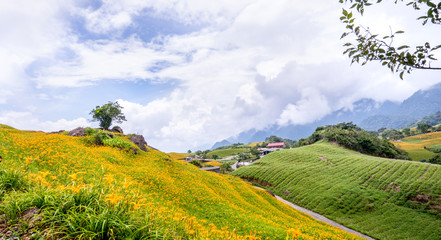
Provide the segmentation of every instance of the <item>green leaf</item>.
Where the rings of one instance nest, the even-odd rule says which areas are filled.
[[[343,9],[343,15],[345,16],[349,15],[348,14],[347,10]]]
[[[394,33],[396,34],[401,34],[405,32],[401,30],[396,32]]]
[[[426,3],[429,7],[434,8],[438,7],[433,3],[429,1],[426,2]]]
[[[405,45],[398,47],[397,50],[401,50],[407,48],[411,48],[409,46]]]
[[[403,79],[403,77],[404,71],[400,73],[400,77],[402,81]]]

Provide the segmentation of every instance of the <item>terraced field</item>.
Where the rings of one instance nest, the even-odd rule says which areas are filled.
[[[441,149],[441,132],[435,132],[431,133],[428,133],[404,138],[399,141],[392,142],[395,146],[408,152],[411,159],[417,161],[424,159],[427,160],[435,155],[432,151],[426,150],[425,147],[428,148]]]
[[[441,239],[441,166],[417,162],[379,158],[363,155],[354,151],[347,150],[327,142],[320,142],[313,145],[271,153],[254,164],[237,169],[233,174],[249,180],[268,189],[294,203],[324,215],[351,228],[378,239]]]

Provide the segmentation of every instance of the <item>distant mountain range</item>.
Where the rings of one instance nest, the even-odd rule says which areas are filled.
[[[367,130],[375,131],[381,128],[402,128],[430,114],[436,113],[441,110],[441,82],[426,90],[420,90],[416,92],[410,97],[401,103],[396,103],[389,101],[379,103],[371,99],[363,99],[356,102],[352,110],[341,109],[330,114],[320,120],[310,124],[281,126],[275,124],[263,130],[252,129],[241,133],[236,137],[232,137],[216,143],[213,148],[227,145],[238,142],[245,143],[262,141],[273,134],[279,137],[297,140],[298,139],[307,137],[312,134],[317,127],[345,122],[352,122]]]

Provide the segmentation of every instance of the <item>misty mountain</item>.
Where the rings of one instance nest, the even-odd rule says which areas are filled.
[[[266,138],[272,135],[284,138],[293,139],[298,139],[310,136],[318,126],[322,126],[335,124],[343,122],[352,122],[367,130],[377,130],[381,128],[401,128],[406,126],[425,116],[441,110],[441,82],[426,90],[420,90],[416,92],[410,97],[401,103],[397,103],[389,101],[379,103],[371,99],[363,99],[355,102],[352,109],[341,109],[326,116],[320,120],[309,124],[299,125],[294,125],[282,126],[275,124],[265,129],[261,130],[252,129],[241,133],[237,136],[228,138],[228,142],[241,142],[245,143],[262,141]]]
[[[231,145],[232,143],[227,140],[223,140],[218,142],[217,142],[209,149],[212,150],[213,150],[219,147]]]

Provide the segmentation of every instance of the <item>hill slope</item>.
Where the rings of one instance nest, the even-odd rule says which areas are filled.
[[[166,154],[153,150],[136,154],[109,147],[88,145],[84,139],[56,134],[19,131],[4,125],[0,125],[0,229],[5,226],[15,231],[18,235],[50,238],[107,239],[147,239],[283,239],[297,236],[306,239],[359,239],[352,235],[314,220],[309,217],[290,208],[263,191],[255,189],[238,178],[202,171],[190,164],[175,160]]]
[[[421,134],[404,138],[399,141],[393,141],[392,143],[399,148],[404,150],[408,153],[412,160],[419,161],[423,159],[427,160],[435,155],[435,153],[426,149],[427,148],[436,148],[441,149],[441,132],[433,132],[431,133]]]
[[[438,239],[441,235],[441,183],[441,166],[417,162],[379,158],[365,155],[322,141],[308,146],[275,152],[270,154],[253,164],[236,170],[233,174],[250,180],[264,186],[268,189],[292,202],[317,212],[343,224],[378,239]]]

